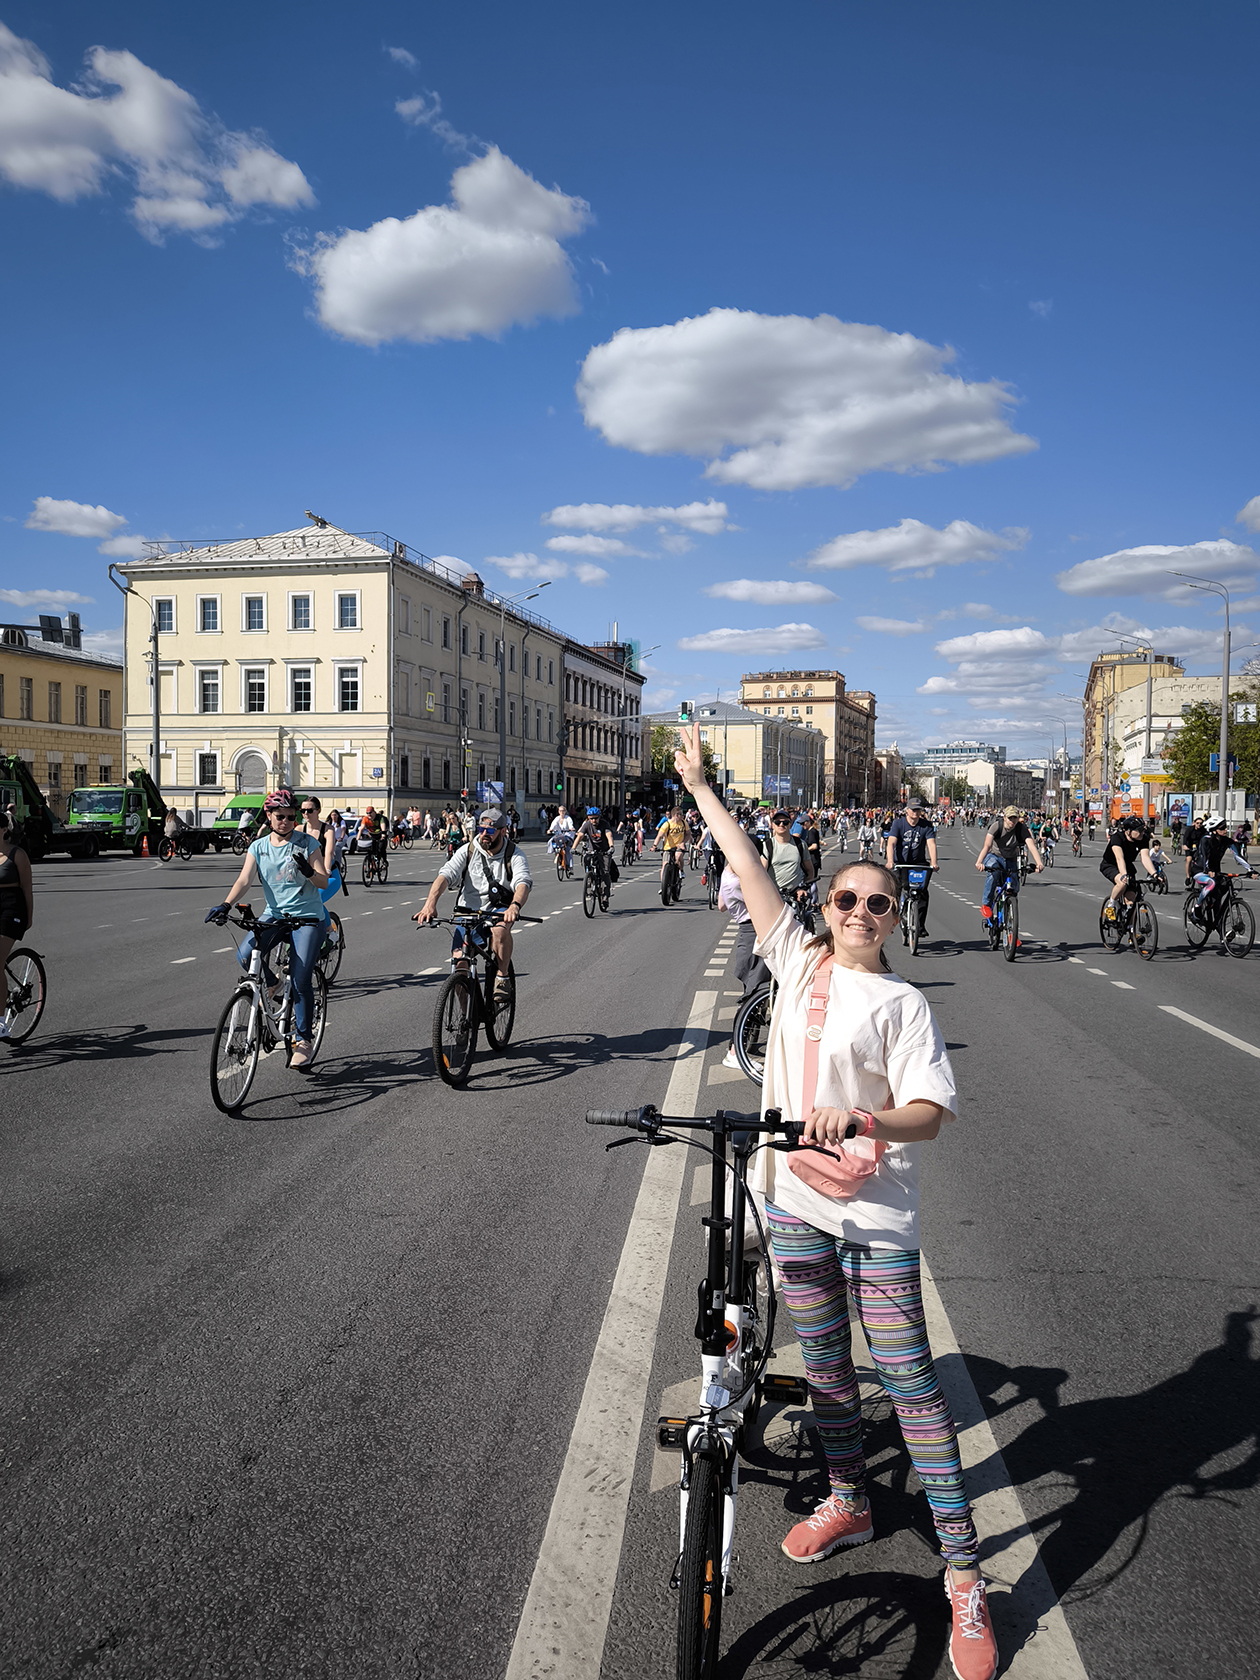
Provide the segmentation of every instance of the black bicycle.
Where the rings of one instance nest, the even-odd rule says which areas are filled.
[[[583,896],[583,906],[585,917],[593,918],[597,904],[601,912],[607,912],[610,904],[611,883],[608,865],[611,858],[611,853],[597,852],[589,848],[583,848],[584,873]]]
[[[322,974],[327,986],[332,983],[340,967],[345,947],[345,936],[342,922],[337,912],[329,908],[327,912],[330,920],[330,925],[326,933],[315,965]]]
[[[507,987],[500,991],[496,983],[500,977],[491,942],[492,928],[503,920],[503,910],[458,911],[450,918],[435,918],[428,926],[459,926],[464,932],[463,946],[451,955],[452,972],[439,991],[433,1017],[431,1041],[435,1064],[440,1077],[452,1087],[462,1087],[469,1077],[480,1028],[484,1026],[488,1045],[497,1053],[505,1052],[514,1026],[516,1006],[516,981],[514,964],[508,964]],[[535,922],[541,918],[518,917],[518,921]]]
[[[623,866],[632,866],[637,860],[637,848],[635,831],[631,829],[623,838],[621,854],[621,862]]]
[[[1223,875],[1224,892],[1213,891],[1203,906],[1199,907],[1198,892],[1187,893],[1183,914],[1187,942],[1195,950],[1203,948],[1212,932],[1217,931],[1221,945],[1231,956],[1242,958],[1248,955],[1255,940],[1255,918],[1250,905],[1239,894],[1234,875]],[[1197,887],[1205,886],[1210,878],[1201,872],[1194,878]]]
[[[42,1017],[47,997],[46,975],[41,955],[31,947],[16,947],[10,951],[4,965],[4,984],[3,1015],[8,1028],[6,1040],[10,1046],[18,1046],[30,1038]]]
[[[587,1111],[587,1124],[624,1127],[636,1135],[615,1140],[608,1148],[640,1140],[654,1147],[679,1142],[703,1149],[711,1157],[710,1210],[701,1220],[708,1236],[706,1273],[699,1285],[700,1402],[691,1416],[658,1418],[657,1445],[680,1452],[680,1545],[669,1583],[679,1596],[676,1650],[677,1680],[714,1680],[719,1666],[723,1598],[732,1592],[733,1544],[740,1460],[762,1402],[800,1405],[809,1397],[804,1380],[786,1375],[767,1375],[777,1306],[764,1226],[746,1185],[747,1164],[756,1149],[766,1147],[787,1151],[800,1147],[801,1125],[783,1121],[781,1111],[769,1108],[763,1116],[718,1112],[713,1119],[672,1119],[651,1106],[629,1111]],[[760,1240],[760,1257],[746,1254],[745,1219],[750,1213]],[[706,1134],[711,1143],[677,1133]]]
[[[1158,919],[1144,896],[1143,883],[1135,876],[1131,876],[1125,896],[1114,905],[1109,896],[1100,909],[1100,936],[1105,949],[1117,951],[1127,936],[1133,948],[1146,960],[1152,960],[1158,947]],[[1133,899],[1128,898],[1128,892],[1133,892]]]
[[[902,880],[899,908],[899,922],[903,937],[903,944],[910,947],[911,954],[917,956],[925,919],[930,875],[935,871],[931,865],[896,864],[895,868]]]
[[[362,866],[362,882],[365,889],[374,883],[383,885],[387,882],[389,869],[388,858],[383,849],[379,850],[375,844],[364,856]]]
[[[678,902],[681,897],[683,874],[677,854],[683,848],[671,848],[666,851],[661,877],[660,894],[662,904],[667,907],[671,904]]]
[[[765,1057],[777,990],[777,982],[768,978],[757,986],[738,1006],[732,1031],[732,1047],[745,1077],[759,1085],[763,1082]]]

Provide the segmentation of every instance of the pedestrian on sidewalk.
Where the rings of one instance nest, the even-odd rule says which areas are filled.
[[[737,875],[764,960],[781,987],[766,1052],[762,1104],[804,1124],[804,1140],[813,1146],[792,1154],[756,1151],[748,1186],[764,1205],[770,1241],[801,1350],[831,1486],[827,1499],[786,1535],[781,1548],[793,1562],[808,1564],[874,1537],[873,1519],[866,1493],[860,1394],[850,1346],[849,1296],[857,1309],[879,1378],[896,1411],[910,1457],[929,1502],[946,1569],[945,1590],[953,1612],[949,1657],[958,1680],[993,1680],[998,1657],[978,1561],[978,1540],[964,1483],[953,1418],[936,1373],[927,1335],[920,1274],[918,1211],[919,1150],[957,1113],[954,1078],[942,1034],[923,995],[891,971],[882,948],[897,924],[897,879],[881,864],[847,861],[830,877],[821,909],[826,930],[813,939],[786,907],[756,848],[706,783],[698,727],[691,727],[675,757],[677,770]]]

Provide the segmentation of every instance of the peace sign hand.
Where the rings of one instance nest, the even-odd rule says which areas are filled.
[[[685,787],[692,792],[707,785],[700,745],[698,724],[693,724],[680,732],[684,744],[675,751],[675,768]]]

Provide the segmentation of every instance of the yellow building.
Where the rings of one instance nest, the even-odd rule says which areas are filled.
[[[730,804],[819,804],[825,770],[825,738],[818,727],[801,719],[782,718],[717,700],[698,702],[693,712],[702,743],[713,752],[717,786],[726,788]],[[644,723],[649,732],[654,725],[677,729],[676,711],[645,716]],[[666,774],[673,776],[673,764],[666,764]]]
[[[21,756],[56,816],[64,819],[68,792],[75,786],[118,779],[122,766],[123,664],[112,656],[82,650],[78,615],[71,614],[64,629],[59,618],[45,618],[40,626],[6,625],[0,627],[0,754]],[[43,638],[61,634],[62,641]]]
[[[1118,697],[1126,691],[1147,681],[1148,665],[1146,652],[1117,651],[1100,653],[1092,662],[1087,678],[1084,699],[1084,765],[1086,797],[1106,801],[1106,792],[1122,762],[1122,734]],[[1152,649],[1149,671],[1152,680],[1184,676],[1184,666],[1172,655],[1155,653]]]
[[[562,703],[562,637],[547,621],[488,591],[472,570],[461,576],[381,532],[358,536],[316,519],[306,529],[206,546],[155,544],[151,556],[120,565],[134,592],[126,597],[125,767],[150,766],[153,703],[147,662],[151,622],[157,618],[160,673],[160,785],[169,802],[194,809],[203,823],[236,791],[263,791],[280,784],[319,791],[324,804],[359,810],[370,803],[390,811],[456,800],[479,782],[503,781],[508,803],[541,798],[558,770]]]
[[[871,691],[847,691],[845,675],[836,670],[793,670],[744,674],[741,680],[740,703],[767,716],[786,718],[820,729],[826,742],[822,803],[846,805],[873,797],[879,771],[874,762],[876,709],[875,696]]]

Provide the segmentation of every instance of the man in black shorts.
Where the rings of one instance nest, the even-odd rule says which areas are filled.
[[[1121,895],[1129,896],[1139,859],[1148,876],[1154,878],[1156,870],[1149,853],[1149,834],[1143,819],[1136,813],[1121,818],[1109,835],[1099,871],[1110,881],[1112,890],[1104,913],[1109,920],[1115,920]]]

